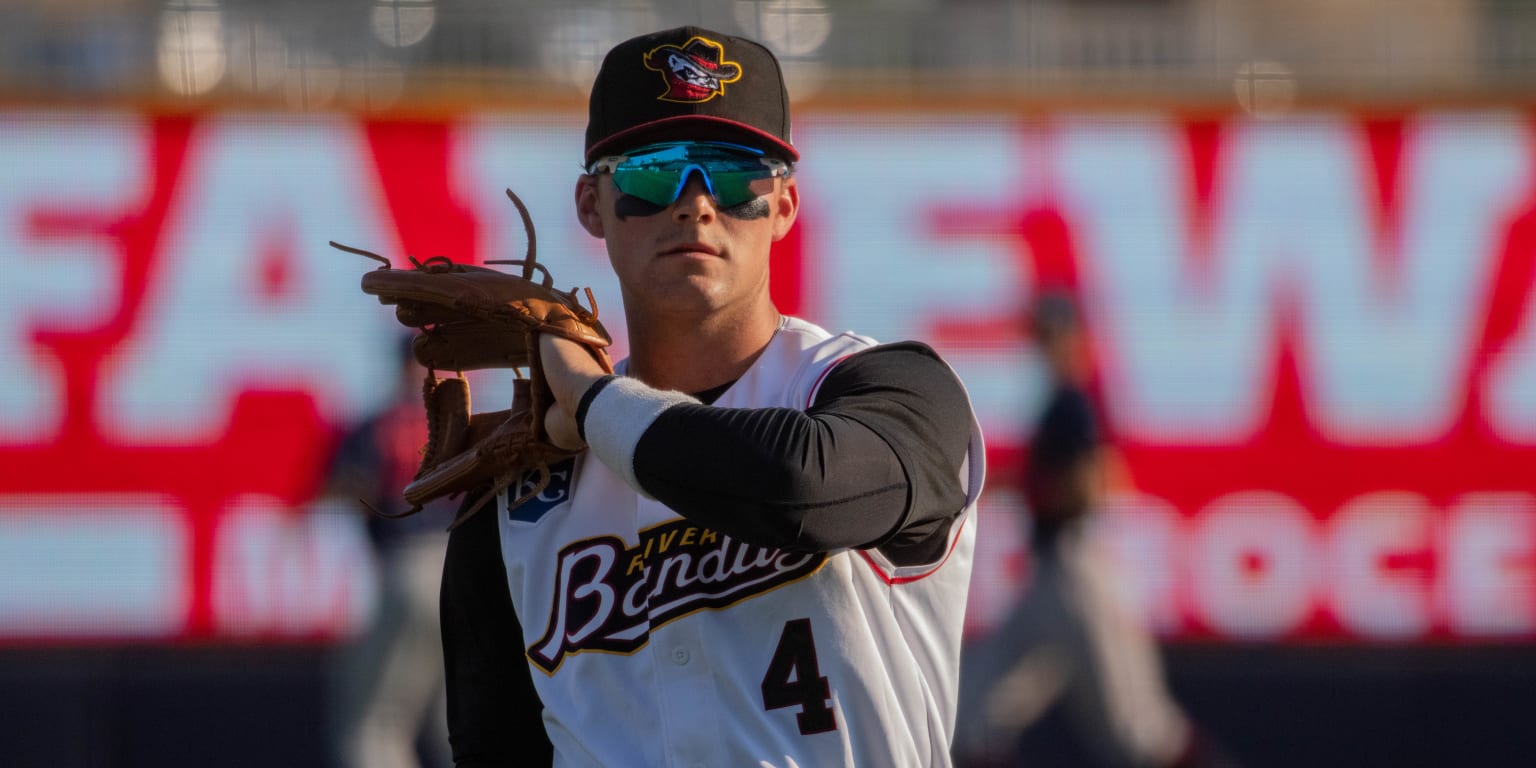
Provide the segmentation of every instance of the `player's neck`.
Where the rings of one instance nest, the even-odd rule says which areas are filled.
[[[776,332],[780,323],[780,315],[770,302],[741,315],[718,313],[705,317],[629,318],[629,373],[654,387],[690,393],[701,392],[740,378],[758,357]]]

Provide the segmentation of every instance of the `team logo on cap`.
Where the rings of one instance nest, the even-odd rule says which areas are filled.
[[[742,74],[740,63],[725,60],[723,47],[720,43],[701,37],[693,37],[681,46],[667,44],[653,49],[645,54],[643,62],[647,68],[661,73],[668,89],[657,98],[664,101],[691,103],[705,102],[724,93],[724,85],[739,80]]]

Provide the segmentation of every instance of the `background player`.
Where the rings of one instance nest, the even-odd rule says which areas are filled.
[[[1213,749],[1200,738],[1167,689],[1156,640],[1122,602],[1122,579],[1129,577],[1094,534],[1093,517],[1121,473],[1094,395],[1092,356],[1079,308],[1070,294],[1048,290],[1036,299],[1029,313],[1029,328],[1051,375],[1049,394],[1033,428],[1022,476],[1031,556],[1029,579],[1021,599],[993,632],[964,654],[956,756],[966,766],[1039,765],[1020,741],[1048,708],[1056,704],[1081,754],[1096,765],[1120,767],[1218,765]]]
[[[338,648],[336,673],[340,764],[352,768],[428,768],[450,764],[445,724],[445,683],[442,663],[438,591],[452,508],[446,501],[435,502],[418,515],[386,520],[363,507],[392,516],[406,511],[400,492],[418,468],[420,448],[427,438],[427,425],[419,394],[425,370],[412,357],[409,338],[402,338],[398,351],[398,374],[394,396],[376,413],[347,430],[333,456],[324,493],[336,503],[348,505],[367,517],[369,534],[380,564],[381,590],[378,610],[363,636]]]

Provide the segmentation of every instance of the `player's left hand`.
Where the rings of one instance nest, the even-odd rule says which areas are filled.
[[[541,334],[539,340],[539,353],[543,376],[555,400],[547,411],[545,418],[545,428],[549,441],[560,448],[576,450],[586,446],[580,436],[574,416],[582,397],[592,385],[610,372],[596,360],[587,348],[568,339],[552,334]]]
[[[557,402],[546,411],[544,422],[546,436],[550,443],[557,447],[565,450],[576,451],[583,449],[586,445],[580,434],[577,423],[573,415]]]

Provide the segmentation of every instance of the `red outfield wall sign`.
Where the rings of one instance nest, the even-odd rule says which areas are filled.
[[[1019,503],[1008,487],[1043,386],[1042,367],[1019,332],[1019,307],[1044,285],[1068,288],[1081,296],[1095,341],[1103,397],[1131,482],[1102,521],[1107,543],[1133,571],[1127,595],[1167,637],[1275,641],[1527,641],[1536,637],[1536,246],[1536,124],[1522,113],[1428,113],[1380,120],[1328,113],[1274,121],[1185,121],[1154,113],[1020,120],[1010,116],[813,112],[800,120],[802,222],[775,255],[778,305],[831,329],[933,342],[966,378],[990,441],[993,473],[972,600],[975,626],[984,628],[1019,583]],[[0,638],[9,643],[192,639],[321,640],[354,631],[373,608],[375,571],[358,515],[316,496],[337,431],[380,405],[392,386],[393,317],[356,289],[372,262],[327,248],[328,239],[389,254],[480,261],[523,253],[521,222],[501,191],[511,186],[533,210],[541,255],[564,285],[591,285],[610,319],[623,314],[601,245],[575,226],[571,201],[582,125],[578,114],[472,115],[449,122],[382,122],[240,113],[167,119],[124,113],[0,113]],[[505,378],[475,379],[477,409],[496,409]]]

